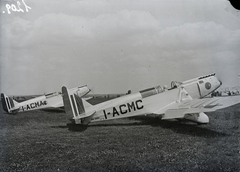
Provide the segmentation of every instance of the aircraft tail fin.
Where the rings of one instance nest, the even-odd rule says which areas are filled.
[[[17,102],[3,93],[1,93],[1,99],[3,110],[8,113],[15,113],[19,110],[16,108],[16,105],[19,103]]]
[[[91,117],[95,112],[90,113],[86,113],[86,109],[87,109],[90,107],[92,107],[92,105],[88,103],[83,99],[77,95],[72,92],[70,92],[64,85],[62,88],[63,100],[63,102],[65,110],[67,117],[70,121],[75,123],[78,124],[87,124],[91,121]]]

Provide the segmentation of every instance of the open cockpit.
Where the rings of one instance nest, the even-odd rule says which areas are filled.
[[[53,92],[51,93],[45,94],[45,97],[48,98],[52,97],[63,94],[60,92]]]
[[[142,96],[142,98],[149,97],[150,96],[164,92],[168,90],[167,87],[163,86],[159,86],[161,85],[154,87],[146,89],[145,89],[141,91],[140,92]]]
[[[157,94],[162,93],[166,91],[174,89],[179,87],[182,83],[177,81],[172,81],[171,84],[171,88],[168,89],[167,86],[160,86],[160,85],[146,89],[140,91],[141,94],[143,98],[151,96]]]

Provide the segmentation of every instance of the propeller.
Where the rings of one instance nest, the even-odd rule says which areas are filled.
[[[224,76],[220,73],[218,73],[217,76],[216,76],[220,83],[221,84],[220,89],[217,90],[221,90],[225,92],[225,89],[227,89],[222,87],[222,86],[224,83]]]

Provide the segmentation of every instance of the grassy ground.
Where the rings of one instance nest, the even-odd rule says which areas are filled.
[[[148,117],[142,117],[127,119],[123,119],[92,124],[87,128],[68,128],[66,125],[65,113],[61,111],[37,111],[22,113],[15,115],[8,115],[1,112],[0,119],[0,171],[106,171],[240,171],[240,105],[238,105],[227,109],[213,113],[209,113],[210,121],[209,125],[197,125],[193,123],[188,123],[176,121],[163,121]]]

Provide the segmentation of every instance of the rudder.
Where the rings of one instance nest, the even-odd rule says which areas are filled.
[[[88,112],[90,111],[85,112],[87,107],[87,110],[91,109],[92,105],[86,102],[85,100],[78,96],[74,93],[70,91],[64,86],[62,87],[63,101],[63,102],[65,110],[68,120],[76,124],[87,124],[91,122],[92,115],[96,114],[95,113],[95,111]]]
[[[73,93],[68,90],[64,85],[62,88],[63,100],[63,102],[65,110],[66,115],[67,115],[68,120],[77,124],[82,124],[80,116],[85,114],[85,110],[82,101],[82,99]]]
[[[1,99],[3,110],[8,113],[14,113],[18,110],[16,109],[15,108],[15,107],[17,103],[15,100],[14,102],[14,100],[3,93],[1,93]]]

